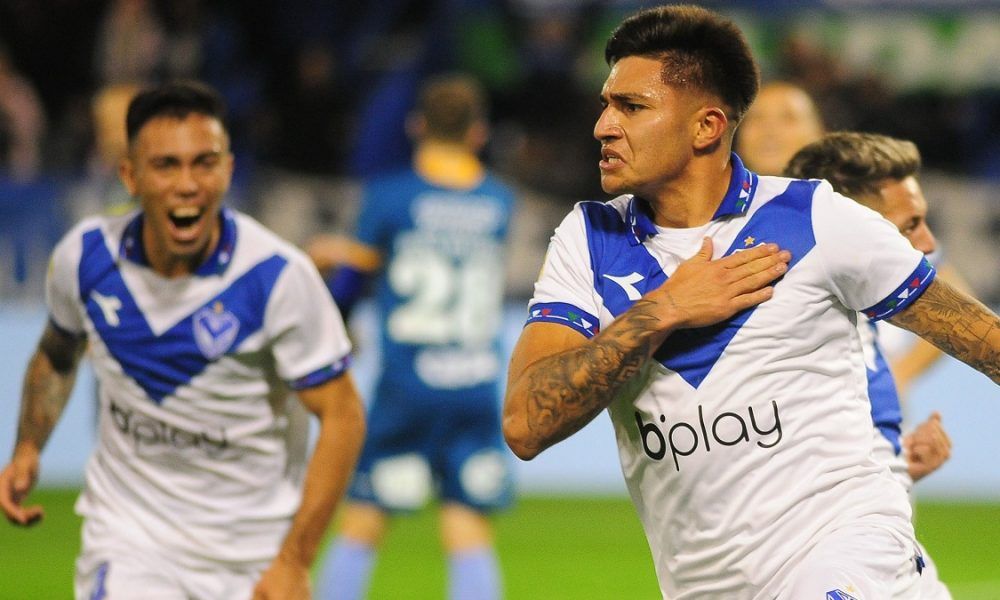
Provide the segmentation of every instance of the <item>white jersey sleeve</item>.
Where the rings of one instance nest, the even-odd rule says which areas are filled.
[[[74,228],[61,239],[52,252],[45,283],[45,297],[51,321],[59,328],[69,333],[80,335],[85,334],[85,326],[80,297],[78,270],[82,252],[82,234],[87,221]],[[92,225],[97,228],[97,222]]]
[[[289,263],[277,282],[267,307],[265,323],[269,338],[273,340],[272,350],[278,374],[296,389],[307,388],[330,379],[346,368],[351,345],[341,316],[315,268],[303,254],[297,252],[289,257]]]
[[[594,276],[591,263],[582,205],[578,204],[556,229],[550,241],[542,269],[534,288],[534,295],[529,302],[529,322],[552,322],[568,325],[590,338],[598,332],[601,303],[594,290]]]
[[[901,310],[920,294],[933,279],[934,269],[924,258],[898,231],[894,225],[875,211],[837,193],[824,181],[817,190],[813,207],[816,244],[836,296],[848,308],[862,312],[873,319],[884,319]]]

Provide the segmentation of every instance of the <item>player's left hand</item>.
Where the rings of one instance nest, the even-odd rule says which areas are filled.
[[[311,600],[310,574],[308,567],[299,563],[288,560],[279,555],[262,575],[253,592],[252,600]]]
[[[935,411],[927,420],[918,426],[911,432],[903,437],[902,444],[908,466],[908,471],[911,477],[915,482],[935,471],[950,457],[951,441],[941,424],[941,415]]]

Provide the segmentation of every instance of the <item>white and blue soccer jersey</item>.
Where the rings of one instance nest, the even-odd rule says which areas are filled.
[[[605,203],[581,202],[555,231],[529,310],[529,322],[561,323],[591,338],[647,292],[665,283],[681,262],[697,253],[704,235],[712,238],[716,258],[771,241],[793,254],[789,270],[774,287],[773,299],[714,326],[674,332],[639,374],[609,405],[624,475],[646,533],[664,596],[677,600],[694,598],[769,599],[782,595],[784,583],[811,546],[840,527],[861,522],[889,529],[907,543],[913,538],[907,497],[885,468],[872,460],[873,431],[864,358],[856,325],[858,311],[883,319],[908,305],[932,281],[934,270],[887,221],[875,212],[837,194],[826,182],[756,176],[734,154],[731,185],[712,221],[701,227],[674,230],[654,225],[645,201],[626,195]]]
[[[909,475],[907,461],[902,452],[901,442],[903,417],[900,400],[894,379],[878,339],[877,324],[860,314],[857,325],[864,355],[872,419],[875,428],[874,457],[877,462],[885,464],[908,492],[912,491],[913,481]]]
[[[449,189],[432,184],[410,169],[372,180],[366,188],[355,235],[359,241],[381,250],[386,262],[378,284],[377,303],[381,316],[381,346],[383,355],[390,358],[380,375],[377,394],[378,401],[394,399],[409,404],[424,402],[443,403],[496,401],[498,379],[503,369],[500,342],[505,264],[505,244],[514,202],[512,192],[490,175],[470,190]]]
[[[71,230],[55,248],[47,288],[51,322],[61,330],[86,337],[99,384],[99,441],[86,469],[85,488],[76,506],[88,531],[116,532],[143,547],[154,546],[192,560],[239,565],[268,561],[275,555],[299,503],[308,434],[308,414],[287,391],[312,387],[336,377],[346,369],[350,346],[341,318],[312,263],[305,255],[246,216],[224,208],[220,241],[215,252],[192,276],[167,279],[148,268],[141,244],[142,214],[87,219]]]
[[[862,315],[858,318],[858,328],[864,352],[868,380],[873,422],[879,435],[875,441],[875,457],[877,461],[886,464],[897,479],[909,493],[914,483],[909,474],[907,461],[902,451],[901,442],[903,414],[897,387],[888,363],[888,356],[904,352],[919,338],[913,333],[895,326],[883,320],[873,321]],[[927,261],[934,266],[938,266],[941,256],[940,250],[926,256]]]

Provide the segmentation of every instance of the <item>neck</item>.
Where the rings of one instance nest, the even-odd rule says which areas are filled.
[[[142,241],[147,262],[153,271],[167,278],[174,278],[192,275],[212,254],[220,242],[222,221],[220,220],[213,229],[208,242],[201,250],[191,254],[181,254],[172,252],[169,246],[169,242],[157,239],[151,228],[144,225],[142,233]]]
[[[432,140],[427,140],[419,143],[414,156],[414,166],[419,175],[433,184],[450,188],[466,189],[474,187],[482,181],[485,172],[482,164],[473,152],[464,145],[459,143],[451,143]]]
[[[728,190],[732,173],[732,166],[728,152],[694,158],[680,176],[671,180],[650,196],[643,196],[649,203],[654,214],[654,222],[657,226],[672,228],[688,228],[701,226],[709,222],[718,209]]]

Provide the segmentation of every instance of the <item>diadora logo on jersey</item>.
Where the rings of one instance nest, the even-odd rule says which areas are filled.
[[[120,323],[118,312],[122,308],[122,304],[119,298],[115,296],[105,296],[94,290],[90,294],[91,299],[96,303],[101,311],[105,321],[110,327],[118,327]]]
[[[826,593],[826,600],[859,600],[856,597],[844,591],[839,589],[835,589]]]
[[[645,423],[640,413],[636,412],[635,417],[645,453],[653,460],[662,460],[669,450],[677,472],[680,472],[679,457],[689,456],[701,447],[707,452],[711,452],[713,443],[728,446],[751,443],[751,429],[759,436],[755,444],[762,448],[773,448],[783,439],[778,407],[775,401],[771,401],[773,416],[769,428],[765,428],[768,420],[766,416],[759,419],[753,407],[746,407],[747,418],[735,412],[723,412],[712,418],[705,415],[703,406],[698,406],[698,424],[691,424],[681,421],[672,424],[668,427],[665,415],[659,415],[660,427],[655,423]]]
[[[622,288],[629,300],[635,301],[641,298],[642,294],[634,284],[641,281],[645,278],[638,273],[634,272],[627,275],[619,276],[604,274],[603,276],[612,281]]]
[[[211,360],[219,357],[229,350],[237,336],[240,326],[239,320],[233,313],[225,310],[221,302],[217,301],[210,307],[204,307],[194,314],[193,323],[194,337],[199,349],[204,356]]]

